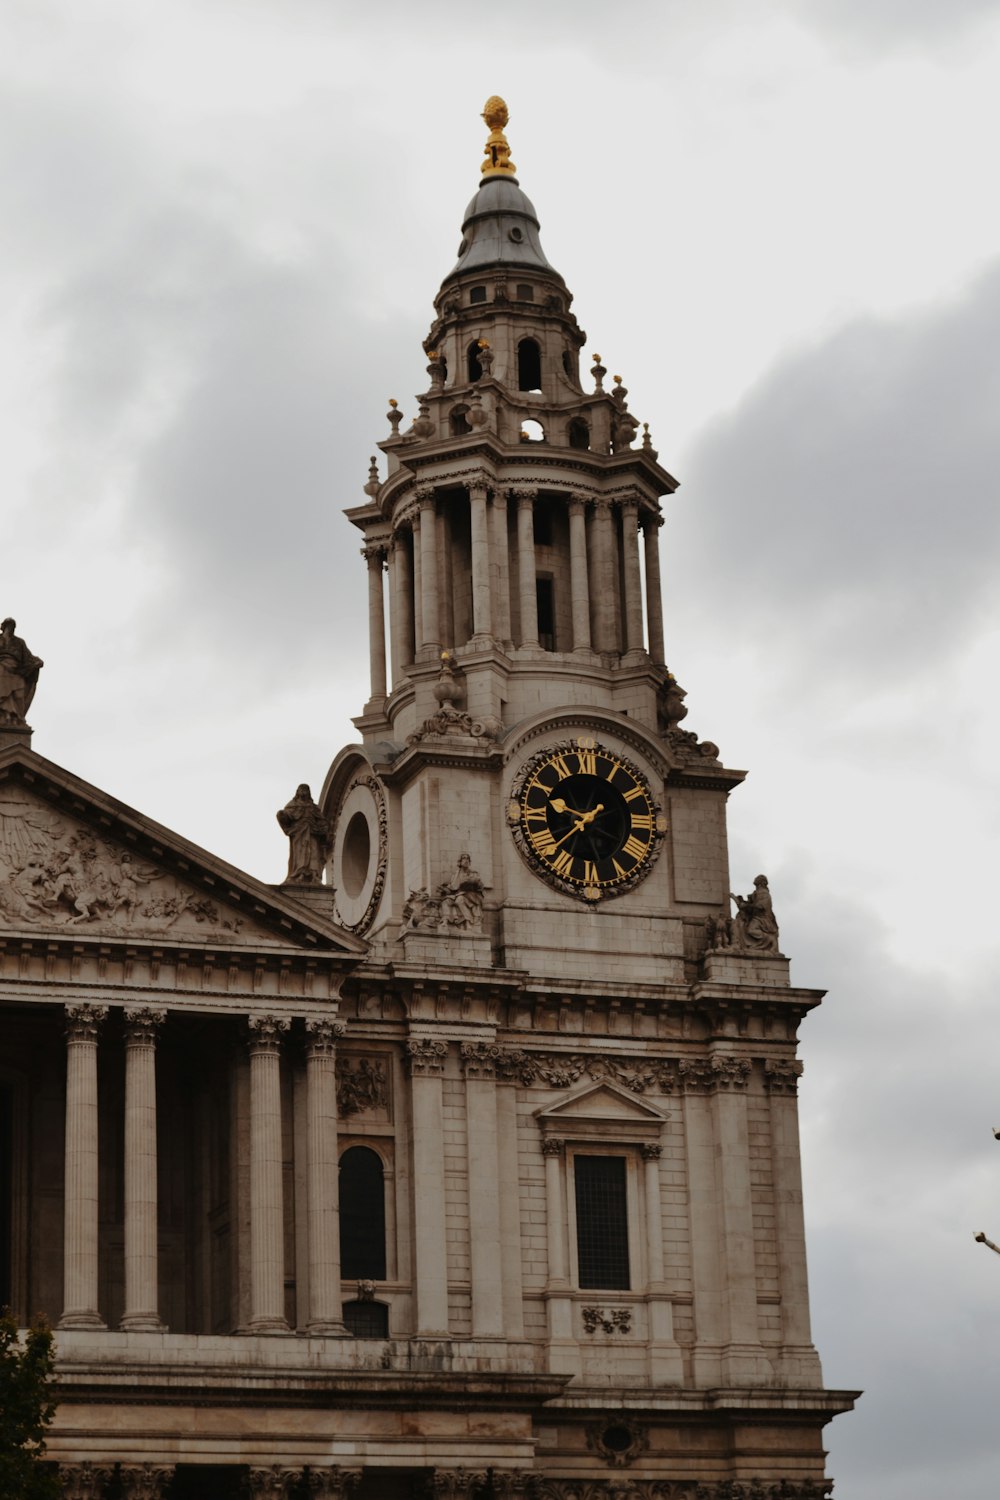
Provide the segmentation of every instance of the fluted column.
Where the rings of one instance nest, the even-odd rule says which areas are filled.
[[[594,638],[595,649],[601,652],[612,652],[617,646],[614,612],[616,592],[614,574],[614,541],[612,529],[613,521],[609,502],[601,500],[596,503],[593,524],[594,558],[594,572],[592,580],[592,593],[595,601]]]
[[[638,500],[632,496],[623,500],[621,507],[624,589],[624,608],[626,632],[626,649],[631,651],[644,649],[642,594],[638,534]]]
[[[490,509],[492,532],[493,576],[496,582],[493,616],[495,636],[502,642],[511,642],[510,577],[508,538],[507,503],[506,492],[501,489],[493,490]]]
[[[471,485],[469,489],[471,541],[473,623],[473,636],[491,638],[493,631],[493,617],[490,570],[490,546],[487,490],[485,485]]]
[[[665,656],[659,545],[659,530],[663,523],[663,517],[646,514],[643,521],[648,643],[649,654],[656,663],[663,663]]]
[[[325,1017],[306,1019],[307,1230],[309,1275],[307,1332],[318,1335],[346,1336],[341,1307],[340,1239],[339,1235],[337,1103],[335,1063],[336,1043],[346,1030],[344,1025]]]
[[[410,1074],[411,1092],[416,1272],[415,1278],[416,1332],[418,1336],[448,1336],[448,1315],[447,1245],[445,1230],[445,1202],[442,1076],[447,1048],[446,1042],[427,1038],[412,1038],[406,1042],[406,1061]]]
[[[60,1328],[105,1328],[98,1309],[98,1115],[97,1040],[99,1026],[107,1017],[107,1006],[82,1004],[66,1006],[67,1040],[67,1068],[65,1134],[64,1307]]]
[[[590,650],[591,643],[585,502],[582,497],[572,496],[568,503],[570,552],[572,629],[574,650]]]
[[[162,1500],[166,1496],[175,1472],[175,1466],[147,1463],[137,1464],[121,1464],[119,1468],[121,1500]]]
[[[533,489],[521,489],[513,492],[517,501],[517,535],[520,629],[520,646],[538,646],[537,599],[534,535],[534,504],[537,492]]]
[[[419,643],[422,648],[436,652],[440,650],[440,602],[439,598],[436,505],[435,492],[431,489],[419,491],[420,523],[420,609],[421,631]]]
[[[280,1079],[280,1041],[290,1024],[286,1018],[269,1015],[250,1016],[249,1022],[251,1140],[250,1145],[250,1253],[251,1313],[247,1331],[255,1333],[281,1333],[289,1331],[284,1312],[284,1261],[283,1166]]]
[[[489,1043],[463,1043],[460,1049],[465,1076],[466,1098],[470,1236],[470,1271],[472,1302],[472,1334],[474,1338],[501,1337],[505,1332],[500,1220],[496,1062],[499,1048]]]
[[[157,1031],[167,1017],[165,1009],[125,1008],[124,1246],[125,1278],[125,1307],[120,1326],[123,1330],[159,1331],[162,1327],[158,1313],[157,1200],[157,1128],[155,1055]]]
[[[386,692],[386,660],[383,588],[383,569],[386,549],[380,545],[369,545],[362,549],[368,568],[368,603],[371,699],[376,701],[384,699]]]

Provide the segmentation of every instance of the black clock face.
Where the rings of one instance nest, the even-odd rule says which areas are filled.
[[[587,738],[542,753],[530,763],[511,807],[512,822],[516,821],[520,847],[534,869],[559,887],[590,901],[629,887],[647,871],[663,826],[640,770],[621,755]]]

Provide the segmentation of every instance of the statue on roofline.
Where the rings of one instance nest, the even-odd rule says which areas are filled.
[[[37,686],[38,674],[44,663],[30,652],[23,639],[15,635],[16,621],[9,616],[0,623],[0,724],[23,725]]]

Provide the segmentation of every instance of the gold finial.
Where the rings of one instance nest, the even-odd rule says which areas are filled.
[[[490,349],[490,343],[484,338],[482,338],[477,341],[477,347],[481,349]]]
[[[510,117],[505,101],[498,96],[490,96],[481,115],[491,132],[485,147],[485,154],[481,169],[482,177],[513,175],[516,171],[516,166],[510,158],[510,148],[503,131]]]

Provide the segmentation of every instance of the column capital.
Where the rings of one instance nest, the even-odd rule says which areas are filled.
[[[463,1072],[467,1078],[495,1079],[497,1066],[505,1051],[500,1045],[483,1041],[461,1043],[460,1054]]]
[[[640,1149],[643,1160],[648,1161],[655,1161],[660,1159],[662,1154],[662,1146],[658,1143],[648,1142],[642,1144]]]
[[[64,1500],[103,1500],[105,1489],[113,1477],[113,1466],[93,1465],[86,1461],[79,1465],[59,1464],[59,1474]]]
[[[279,1053],[282,1036],[288,1032],[290,1023],[288,1018],[266,1014],[248,1016],[249,1044],[251,1054]]]
[[[585,513],[587,507],[593,504],[593,497],[583,492],[570,492],[567,496],[567,504],[570,515]]]
[[[720,1090],[745,1089],[751,1069],[751,1063],[748,1058],[731,1055],[715,1055],[705,1059],[679,1059],[677,1066],[677,1075],[682,1088],[687,1092],[713,1093]]]
[[[416,490],[416,498],[419,509],[423,511],[435,508],[436,504],[436,489],[432,486],[422,486]]]
[[[654,532],[665,524],[665,518],[662,514],[649,511],[645,511],[640,516],[640,523],[644,532]]]
[[[127,1045],[143,1045],[154,1046],[158,1029],[166,1020],[167,1012],[165,1008],[157,1008],[142,1006],[130,1007],[126,1006],[123,1013],[125,1025],[124,1032]]]
[[[454,1470],[434,1469],[429,1482],[430,1494],[443,1500],[470,1500],[476,1490],[487,1485],[487,1471],[470,1471],[463,1468]]]
[[[359,1469],[346,1469],[339,1466],[319,1467],[310,1466],[306,1472],[306,1489],[308,1494],[320,1500],[346,1500],[360,1484],[363,1470]]]
[[[405,1043],[405,1061],[411,1075],[440,1075],[443,1071],[448,1048],[447,1042],[429,1038],[408,1038]]]
[[[541,1146],[543,1155],[553,1157],[561,1155],[565,1146],[565,1139],[552,1136],[546,1136],[542,1138]]]
[[[386,559],[387,548],[385,543],[367,543],[360,550],[360,554],[366,559],[369,569],[381,571]]]
[[[304,1469],[275,1465],[263,1467],[250,1467],[247,1477],[247,1486],[252,1500],[286,1500],[292,1485],[300,1483],[303,1476]]]
[[[65,1006],[66,1032],[69,1043],[88,1042],[96,1042],[99,1027],[106,1020],[108,1013],[108,1006],[86,1003],[80,1004],[69,1004]]]
[[[337,1043],[345,1034],[347,1029],[345,1024],[328,1017],[306,1017],[305,1028],[307,1037],[306,1048],[307,1056],[335,1056]]]
[[[532,508],[538,495],[538,489],[534,487],[515,487],[508,490],[508,495],[515,500],[520,508]]]
[[[121,1464],[120,1472],[122,1500],[161,1500],[175,1471],[175,1465],[165,1466],[144,1463],[137,1465]]]
[[[766,1058],[764,1062],[764,1076],[765,1086],[769,1094],[797,1095],[798,1081],[803,1071],[803,1063],[797,1059],[784,1059]]]

